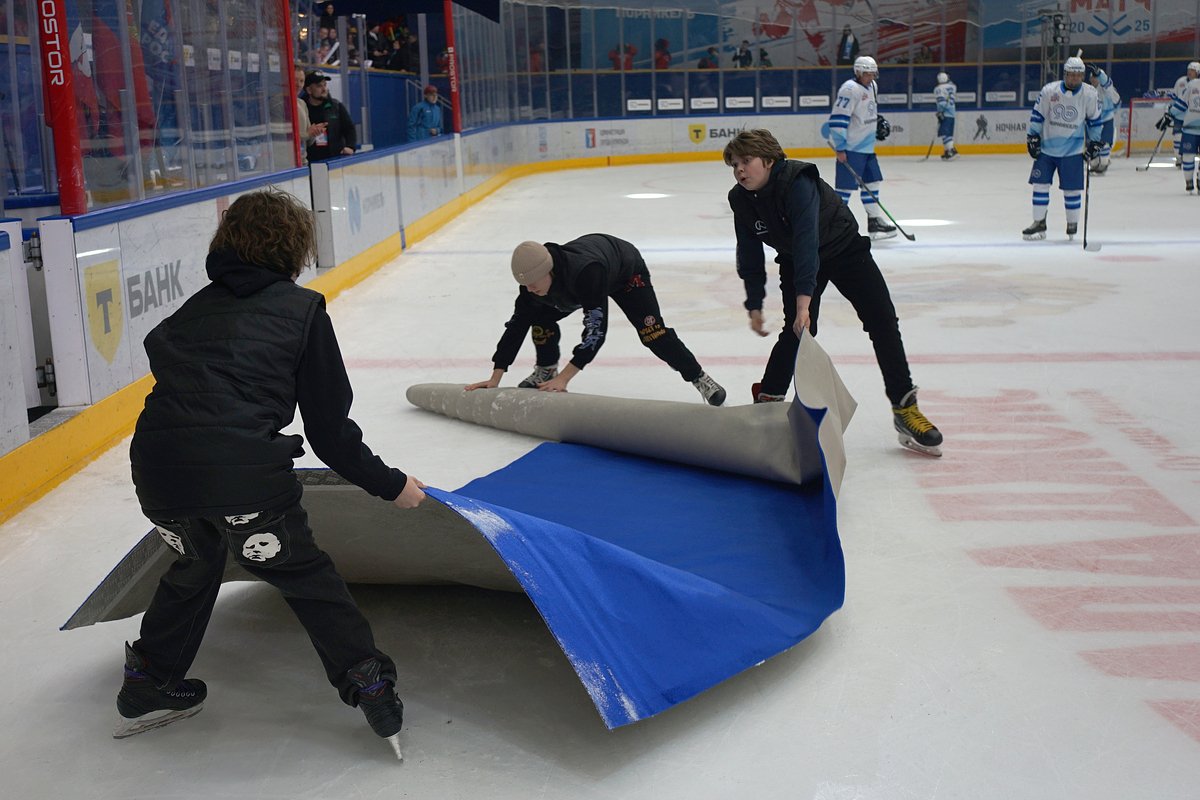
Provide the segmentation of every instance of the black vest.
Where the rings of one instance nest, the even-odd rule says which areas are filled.
[[[130,450],[133,478],[141,507],[150,518],[210,516],[279,509],[298,501],[302,491],[293,471],[293,460],[302,454],[302,436],[279,434],[293,420],[296,408],[295,374],[307,340],[310,322],[324,297],[284,279],[240,299],[220,283],[210,283],[147,335],[145,345],[156,383],[137,422]]]
[[[769,183],[756,193],[734,185],[728,198],[735,215],[747,221],[754,220],[752,226],[759,234],[760,239],[779,253],[781,257],[792,253],[793,230],[785,205],[793,183],[803,174],[815,182],[819,195],[819,244],[818,255],[822,264],[860,240],[858,224],[853,214],[833,189],[820,177],[816,165],[791,159],[773,164]]]

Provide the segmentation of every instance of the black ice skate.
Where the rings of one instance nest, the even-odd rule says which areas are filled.
[[[170,689],[159,688],[151,677],[144,672],[145,663],[127,642],[123,684],[117,698],[117,706],[120,718],[113,734],[114,738],[125,738],[193,716],[201,710],[207,693],[206,685],[198,679],[185,679]]]
[[[951,148],[944,151],[942,155],[940,159],[949,161],[957,157],[959,154],[956,148]]]
[[[752,384],[752,397],[755,404],[761,403],[782,402],[786,400],[786,395],[780,394],[772,394],[761,391],[762,386],[761,382],[756,382]]]
[[[1185,186],[1186,192],[1189,194],[1193,193],[1194,189],[1194,182],[1190,180],[1185,182]]]
[[[1078,223],[1074,222],[1068,222],[1066,226],[1066,233],[1069,239],[1073,240],[1078,231]]]
[[[708,404],[715,406],[721,406],[724,402],[727,396],[726,391],[709,376],[706,372],[702,372],[700,376],[695,380],[691,382]]]
[[[1033,222],[1031,225],[1022,231],[1023,238],[1028,241],[1039,240],[1045,240],[1047,231],[1046,220],[1042,220]]]
[[[918,453],[938,457],[942,455],[940,447],[943,438],[940,432],[922,413],[917,404],[917,390],[915,387],[902,398],[899,405],[893,407],[894,425],[901,445]]]
[[[546,382],[557,376],[558,370],[556,365],[551,365],[547,366],[537,365],[532,373],[518,384],[518,388],[536,388],[541,384]]]
[[[392,681],[380,678],[381,665],[377,658],[372,657],[350,669],[347,674],[351,681],[360,687],[355,699],[356,705],[361,708],[372,730],[379,736],[388,740],[398,759],[403,760],[398,738],[403,722],[403,704],[395,694]]]
[[[868,222],[868,233],[871,239],[875,240],[895,237],[897,233],[896,227],[888,223],[881,217],[869,217]]]

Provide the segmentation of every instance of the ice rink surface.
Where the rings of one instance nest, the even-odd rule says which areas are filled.
[[[1186,195],[1174,168],[1134,172],[1139,160],[1118,159],[1092,186],[1089,237],[1103,246],[1096,254],[1066,240],[1061,193],[1052,191],[1047,242],[1021,241],[1031,217],[1028,157],[966,155],[951,163],[907,157],[884,158],[883,203],[918,240],[877,242],[874,251],[892,289],[923,409],[947,437],[941,461],[900,449],[872,350],[851,308],[831,289],[822,303],[819,337],[860,406],[849,428],[839,519],[848,573],[847,604],[800,646],[656,717],[610,733],[526,597],[466,588],[354,587],[382,648],[397,659],[406,714],[403,764],[331,690],[303,631],[273,588],[262,585],[225,586],[193,674],[209,683],[207,708],[191,720],[119,742],[110,738],[125,641],[136,638],[138,618],[62,633],[57,628],[148,528],[133,495],[125,441],[0,528],[0,770],[3,798],[53,798],[744,798],[1048,800],[1200,799],[1200,320],[1200,197]],[[483,380],[515,294],[507,257],[520,240],[560,241],[597,230],[630,239],[646,256],[666,319],[738,404],[748,402],[772,342],[749,331],[734,266],[728,168],[714,162],[550,172],[511,183],[330,304],[356,393],[353,414],[378,454],[430,484],[452,490],[521,456],[538,442],[420,412],[403,399],[411,383]],[[570,386],[576,392],[700,402],[695,390],[639,346],[634,330],[617,315],[601,355]],[[504,383],[514,385],[533,363],[528,344]],[[766,310],[771,325],[782,319],[773,280]],[[564,322],[565,341],[577,338],[578,316]]]

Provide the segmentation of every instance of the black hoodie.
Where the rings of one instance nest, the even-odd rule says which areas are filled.
[[[303,454],[303,437],[281,433],[300,408],[306,436],[317,456],[335,471],[372,494],[392,501],[402,490],[408,476],[389,467],[362,442],[362,430],[348,417],[353,395],[323,296],[297,285],[286,275],[244,263],[228,252],[209,254],[206,267],[211,281],[146,336],[145,345],[156,383],[138,420],[130,452],[134,483],[144,512],[153,519],[224,515],[281,509],[298,502],[302,491],[293,471],[294,459]]]

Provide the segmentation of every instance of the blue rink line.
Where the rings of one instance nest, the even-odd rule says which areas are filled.
[[[452,493],[430,489],[431,495],[463,515],[491,542],[537,607],[610,729],[652,716],[802,641],[844,602],[845,570],[836,524],[836,503],[828,479],[802,487],[617,453],[581,445],[545,443],[512,464]]]

